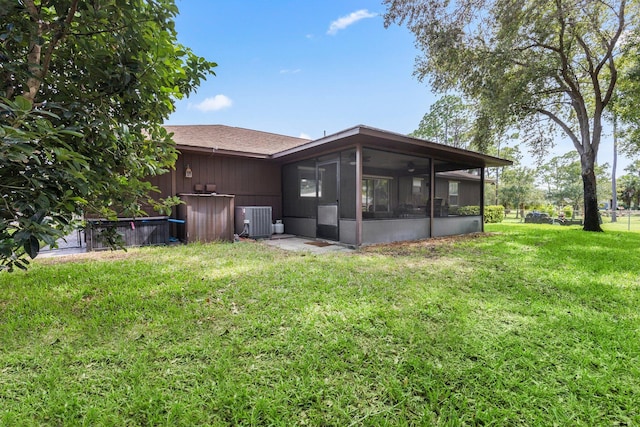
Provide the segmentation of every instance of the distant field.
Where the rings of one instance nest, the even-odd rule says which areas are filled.
[[[611,217],[607,216],[602,217],[603,221],[602,228],[606,231],[628,231],[640,233],[640,213],[634,211],[630,218],[626,211],[620,213],[615,223],[611,223]],[[522,218],[515,218],[515,213],[511,213],[505,216],[504,224],[515,224],[523,222]]]

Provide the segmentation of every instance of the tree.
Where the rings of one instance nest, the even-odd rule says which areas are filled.
[[[499,197],[502,204],[516,209],[516,217],[517,219],[524,205],[528,205],[534,202],[535,188],[535,170],[524,166],[516,166],[512,168],[506,168],[501,175],[502,183],[499,192]]]
[[[511,126],[519,127],[527,142],[540,154],[552,143],[555,131],[559,129],[571,140],[580,158],[584,205],[584,231],[602,231],[599,224],[596,177],[594,171],[595,161],[601,141],[603,114],[611,100],[618,78],[616,59],[621,54],[620,37],[637,28],[638,3],[624,0],[526,0],[520,1],[488,0],[383,0],[388,7],[384,25],[393,23],[406,24],[416,36],[416,45],[424,52],[416,67],[416,73],[421,80],[428,76],[434,89],[440,91],[457,90],[467,98],[475,100],[480,109],[478,120],[481,137],[489,141],[493,133]]]
[[[627,174],[620,177],[618,181],[618,195],[623,201],[628,209],[632,209],[631,208],[634,203],[637,209],[640,204],[640,179],[638,176],[631,174]]]
[[[558,206],[562,206],[569,203],[572,206],[574,215],[582,204],[584,195],[582,186],[581,171],[581,165],[579,157],[575,151],[571,151],[561,156],[556,156],[540,166],[539,170],[542,180],[546,184],[547,190],[547,198]],[[598,182],[606,182],[608,178],[607,175],[607,164],[600,166],[596,165],[594,173]],[[606,186],[598,186],[608,193],[599,195],[604,196],[609,194]]]
[[[569,152],[561,156],[554,157],[547,162],[540,166],[539,170],[542,175],[542,179],[547,188],[547,199],[552,202],[557,206],[561,207],[568,204],[572,207],[574,217],[583,201],[583,192],[580,174],[581,168],[577,153],[573,152]]]
[[[617,194],[622,198],[627,208],[630,209],[634,201],[637,209],[640,205],[640,160],[636,160],[626,167],[624,171],[629,172],[618,179]]]
[[[613,101],[612,116],[615,121],[617,119],[619,130],[615,135],[620,137],[620,147],[621,151],[630,157],[634,157],[640,154],[640,115],[638,111],[638,105],[640,101],[640,34],[637,32],[627,34],[624,41],[625,54],[619,62],[619,66],[621,78],[616,90]]]
[[[434,103],[430,108],[428,113],[424,115],[417,129],[409,135],[416,137],[430,140],[435,142],[460,148],[466,148],[470,145],[471,129],[473,123],[471,115],[470,107],[464,103],[460,97],[451,95],[446,95]]]
[[[0,0],[0,138],[0,194],[3,200],[0,210],[0,267],[11,269],[15,266],[25,268],[30,258],[37,256],[41,243],[52,244],[75,216],[84,212],[94,212],[111,217],[118,213],[133,216],[142,215],[145,203],[157,204],[148,195],[154,188],[143,178],[161,173],[172,167],[176,157],[175,145],[161,125],[174,109],[175,100],[191,93],[216,64],[199,57],[178,43],[173,20],[178,11],[172,0],[94,0],[90,1],[68,0]]]
[[[623,39],[625,53],[618,62],[619,73],[622,77],[619,81],[612,100],[611,119],[613,126],[613,151],[612,184],[612,222],[616,222],[617,199],[616,180],[618,148],[632,158],[640,153],[640,115],[637,108],[640,94],[640,67],[638,43],[640,34],[634,33],[627,33]]]
[[[626,167],[625,166],[625,171],[640,178],[640,160],[635,160]]]
[[[496,184],[496,204],[500,203],[507,208],[512,208],[516,209],[516,218],[518,218],[524,206],[532,204],[536,199],[535,177],[536,173],[534,169],[521,165],[522,155],[518,147],[507,147],[503,147],[499,155],[512,161],[513,165],[509,167],[496,168],[495,174]],[[498,178],[501,184],[498,187]]]

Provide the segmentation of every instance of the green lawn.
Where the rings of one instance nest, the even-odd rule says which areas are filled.
[[[640,233],[640,215],[637,211],[633,211],[630,217],[627,211],[622,211],[618,213],[617,221],[614,223],[611,222],[611,217],[606,216],[602,216],[602,228],[606,231],[628,231]],[[517,224],[522,222],[522,217],[515,218],[515,213],[511,213],[505,216],[504,224]]]
[[[36,261],[30,271],[0,275],[0,425],[170,425],[338,425],[486,425],[593,426],[640,425],[640,234],[623,232],[585,233],[574,227],[513,224],[487,226],[488,235],[371,248],[348,255],[310,255],[282,252],[259,243],[196,245],[93,254],[65,263],[62,259]]]

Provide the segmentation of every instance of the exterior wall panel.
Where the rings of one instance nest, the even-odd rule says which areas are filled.
[[[362,242],[364,245],[368,244],[385,243],[408,240],[417,240],[430,237],[429,225],[430,221],[427,219],[389,219],[387,220],[381,220],[363,221]]]
[[[433,229],[432,233],[433,237],[437,237],[453,235],[459,235],[478,232],[482,231],[483,220],[481,216],[460,216],[458,217],[438,218],[434,219]]]
[[[157,186],[162,192],[156,197],[166,197],[171,195],[195,193],[195,185],[216,184],[216,193],[236,196],[236,204],[252,206],[272,206],[273,220],[282,218],[281,172],[280,165],[268,160],[225,156],[203,153],[186,152],[180,154],[175,167],[175,188],[172,192],[172,183],[171,172],[151,179],[151,183]],[[187,165],[191,170],[193,178],[185,178],[185,172]]]

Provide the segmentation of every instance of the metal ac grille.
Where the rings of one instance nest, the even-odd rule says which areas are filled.
[[[245,219],[249,221],[249,233],[248,237],[253,238],[266,238],[271,236],[272,232],[272,208],[269,206],[244,206],[240,207],[236,207],[236,227],[238,227],[238,223],[243,223]]]

